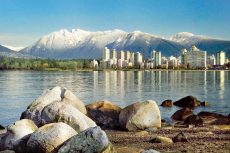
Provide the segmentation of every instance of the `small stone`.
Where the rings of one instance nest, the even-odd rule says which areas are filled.
[[[161,152],[151,149],[147,150],[145,150],[140,153],[159,153]]]
[[[146,131],[139,131],[141,132],[136,132],[135,135],[138,136],[145,136],[150,134]]]
[[[188,142],[188,140],[184,133],[182,132],[180,132],[180,133],[176,135],[176,136],[172,138],[172,140],[174,143],[177,142]]]
[[[168,138],[169,137],[158,136],[149,141],[152,143],[165,143],[169,144],[173,143],[172,139]]]
[[[166,107],[172,107],[173,105],[173,104],[172,100],[168,99],[168,100],[163,101],[161,105],[161,106]]]

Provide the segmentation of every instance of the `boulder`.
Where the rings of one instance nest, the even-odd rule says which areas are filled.
[[[4,130],[6,128],[4,126],[0,125],[0,130]]]
[[[97,126],[97,127],[88,128],[88,129],[74,136],[68,140],[62,145],[58,151],[58,153],[66,153],[70,152],[83,153],[100,153],[107,149],[107,148],[109,145],[110,144],[106,134],[101,128]]]
[[[181,132],[174,137],[172,139],[174,143],[177,142],[188,142],[188,140],[184,133],[182,132]]]
[[[175,106],[182,107],[194,108],[195,107],[200,106],[200,101],[196,98],[192,96],[188,96],[186,97],[185,97],[173,103]]]
[[[71,105],[65,102],[57,101],[46,106],[43,110],[41,114],[42,122],[42,124],[45,124],[57,122],[63,122],[67,124],[73,128],[78,132],[84,131],[86,129],[90,127],[94,127],[96,126],[95,122],[81,112],[77,109]]]
[[[208,106],[209,105],[208,102],[204,101],[205,102],[201,102],[200,105],[203,106]]]
[[[221,125],[229,125],[230,123],[230,118],[229,116],[225,116],[221,114],[211,112],[207,112],[203,111],[197,114],[202,120],[203,120],[204,124]]]
[[[189,125],[194,125],[200,127],[198,126],[203,126],[203,120],[197,115],[191,115],[189,116],[185,119],[184,124]]]
[[[71,127],[64,123],[60,122],[59,123],[55,123],[47,124],[41,127],[31,135],[27,143],[27,150],[28,152],[37,153],[51,153],[56,151],[60,146],[62,144],[67,140],[73,136],[77,134],[77,132]]]
[[[130,105],[121,110],[119,117],[119,121],[121,126],[125,129],[129,130],[130,131],[144,130],[145,129],[154,127],[159,128],[161,127],[161,117],[159,108],[155,101],[149,100],[148,101],[142,102],[138,102]]]
[[[6,130],[6,133],[3,133],[1,137],[0,135],[0,150],[13,149],[15,145],[17,145],[20,140],[21,139],[26,136],[29,135],[34,132],[37,128],[37,127],[33,122],[33,121],[26,119],[24,119],[22,120],[17,121],[13,124],[8,126]]]
[[[86,107],[88,114],[89,117],[96,122],[96,124],[105,129],[117,129],[120,127],[119,120],[119,116],[121,109],[120,107],[116,105],[109,101],[105,100],[103,101],[98,101],[94,103],[87,105]]]
[[[184,121],[188,116],[193,115],[193,113],[191,109],[189,108],[184,108],[182,109],[181,109],[175,112],[171,117],[171,119],[173,119],[175,121]]]
[[[59,87],[57,87],[59,86],[55,87],[46,91],[40,96],[32,103],[28,106],[27,110],[22,113],[21,118],[22,119],[29,119],[33,120],[36,125],[40,127],[42,122],[41,113],[45,106],[46,106],[56,101],[62,101],[66,103],[70,104],[76,108],[84,114],[86,114],[86,109],[83,102],[82,102],[70,91],[65,88]]]
[[[166,107],[172,107],[173,105],[173,104],[172,100],[168,99],[168,100],[163,101],[161,105],[161,106]]]
[[[152,143],[164,143],[169,144],[173,143],[172,139],[171,139],[167,137],[160,136],[156,136],[156,137],[149,141]]]

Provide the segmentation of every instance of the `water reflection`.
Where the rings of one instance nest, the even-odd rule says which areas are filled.
[[[192,95],[203,101],[208,101],[211,106],[204,108],[200,108],[194,111],[211,110],[227,114],[229,113],[230,85],[230,71],[103,71],[81,72],[69,72],[27,71],[1,71],[0,74],[0,124],[6,124],[17,119],[20,115],[20,114],[27,106],[30,103],[46,89],[50,88],[57,85],[66,87],[74,92],[81,100],[87,104],[96,101],[96,100],[107,99],[123,107],[133,102],[142,101],[149,99],[155,100],[159,105],[163,100],[168,99],[177,100],[188,95]],[[168,109],[164,109],[160,107],[163,117],[168,117],[174,112],[176,108]]]

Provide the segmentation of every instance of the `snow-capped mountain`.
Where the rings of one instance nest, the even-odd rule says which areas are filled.
[[[2,45],[2,46],[7,48],[13,51],[16,51],[17,52],[23,49],[24,48],[26,47],[18,47],[6,45]]]
[[[199,35],[194,35],[193,33],[185,32],[181,32],[169,38],[169,40],[170,40],[180,43],[180,44],[189,45],[189,46],[195,44],[200,41],[212,39],[210,38],[205,36]]]
[[[181,53],[181,49],[185,48],[189,48],[193,45],[197,45],[197,47],[203,50],[207,50],[211,54],[216,52],[222,50],[229,52],[230,50],[230,41],[219,40],[199,35],[195,35],[191,33],[185,32],[179,33],[167,39],[154,35],[137,31],[132,32],[130,33],[117,29],[110,31],[98,31],[96,32],[86,31],[79,29],[71,29],[73,30],[62,29],[62,30],[51,33],[39,39],[37,42],[30,46],[25,48],[19,52],[30,55],[47,58],[69,59],[76,58],[101,58],[103,49],[106,46],[111,49],[124,50],[129,50],[135,52],[139,51],[146,57],[150,57],[150,54],[153,49],[161,51],[163,56],[171,56],[169,55],[179,56]]]

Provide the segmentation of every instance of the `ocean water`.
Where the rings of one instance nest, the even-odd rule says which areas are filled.
[[[163,100],[170,99],[174,101],[189,95],[196,96],[200,101],[209,101],[209,107],[199,107],[194,110],[195,114],[201,111],[208,111],[221,113],[226,115],[230,113],[230,71],[81,71],[77,72],[65,71],[0,71],[0,124],[5,126],[10,124],[19,119],[21,114],[31,102],[32,102],[47,89],[57,86],[65,87],[72,91],[77,97],[87,104],[100,100],[106,99],[111,101],[122,107],[124,107],[132,103],[151,99],[156,101],[160,105]],[[171,108],[163,108],[159,106],[162,118],[169,120],[171,115],[180,108],[175,106]]]

